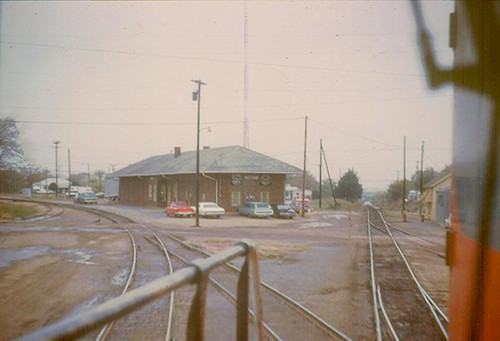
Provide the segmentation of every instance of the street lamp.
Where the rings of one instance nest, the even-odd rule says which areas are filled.
[[[200,188],[200,168],[199,170],[200,162],[200,111],[201,89],[201,85],[207,85],[200,80],[192,80],[192,82],[197,83],[198,87],[196,91],[192,93],[193,97],[193,101],[197,101],[197,138],[196,161],[196,198],[195,227],[199,227],[199,210]]]
[[[60,142],[61,141],[56,140],[53,142],[55,146],[55,163],[56,181],[56,190],[55,195],[57,196],[59,188],[58,183],[58,146]]]

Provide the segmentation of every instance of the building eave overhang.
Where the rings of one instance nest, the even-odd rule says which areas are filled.
[[[282,172],[264,171],[257,172],[253,171],[242,171],[236,170],[234,171],[200,171],[200,174],[265,174],[282,175],[286,175],[299,174],[302,172],[291,172],[293,171],[286,172],[280,171]],[[118,178],[135,177],[165,177],[169,176],[190,175],[196,175],[196,172],[173,172],[169,173],[162,173],[140,174],[135,174],[117,175]]]

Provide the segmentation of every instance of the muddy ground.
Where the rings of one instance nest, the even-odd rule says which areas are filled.
[[[218,219],[200,219],[200,227],[194,227],[194,219],[167,218],[161,209],[138,208],[116,205],[98,205],[102,208],[154,225],[157,230],[172,233],[211,252],[217,252],[244,238],[254,240],[259,250],[261,279],[297,300],[355,340],[372,340],[375,334],[372,320],[366,223],[363,212],[316,211],[303,218],[297,217],[292,220],[262,219],[228,216]],[[128,239],[110,226],[109,222],[97,220],[88,215],[68,209],[64,215],[47,222],[15,223],[3,222],[0,226],[0,340],[8,340],[55,321],[62,316],[83,310],[106,299],[103,288],[118,295],[121,288],[119,266],[129,251]],[[448,285],[448,269],[440,258],[415,248],[416,239],[406,236],[398,239],[413,263],[418,277],[423,281],[423,285],[446,311]],[[395,224],[439,244],[444,254],[444,228],[429,222],[422,223],[415,218],[409,217],[409,222],[402,222],[397,214],[389,218]],[[78,220],[86,223],[84,231],[75,227]]]

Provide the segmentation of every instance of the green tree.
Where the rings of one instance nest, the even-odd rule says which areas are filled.
[[[438,173],[431,167],[424,170],[422,176],[423,181],[423,185],[424,185],[434,179],[435,177]],[[412,187],[408,190],[420,190],[420,177],[421,173],[418,169],[411,177],[411,181],[410,186]]]
[[[322,180],[322,195],[324,198],[328,197],[332,197],[332,192],[331,185],[329,179],[325,179],[327,180]],[[332,180],[332,184],[334,188],[334,190],[335,192],[336,182]]]
[[[359,179],[354,169],[349,169],[340,179],[337,186],[335,190],[335,197],[348,200],[352,202],[361,198],[363,190],[362,186],[359,182]]]
[[[397,180],[390,184],[387,190],[388,200],[393,201],[402,200],[403,196],[403,180]],[[411,182],[407,179],[406,181],[404,197],[406,198],[408,194],[409,190],[411,190],[410,185],[411,187]]]

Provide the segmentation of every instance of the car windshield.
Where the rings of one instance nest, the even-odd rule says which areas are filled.
[[[291,207],[287,205],[277,205],[277,208],[280,210],[287,210],[291,209]]]
[[[83,195],[84,197],[93,198],[97,196],[93,193],[84,193]]]
[[[204,204],[203,206],[206,208],[217,208],[219,207],[215,204]]]
[[[255,206],[258,208],[267,208],[269,207],[268,204],[264,203],[259,203]]]
[[[171,205],[174,207],[186,207],[186,203],[182,202],[176,202]]]

